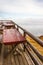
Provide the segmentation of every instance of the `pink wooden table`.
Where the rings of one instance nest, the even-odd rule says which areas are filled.
[[[25,36],[22,36],[20,32],[16,29],[4,29],[3,32],[3,44],[6,45],[14,45],[12,44],[16,45],[9,53],[9,55],[18,44],[22,44],[23,42],[23,45],[26,41],[27,40],[23,37]]]
[[[16,44],[21,43],[26,41],[24,37],[23,37],[19,31],[16,30],[18,29],[4,29],[3,32],[3,44],[8,45]]]

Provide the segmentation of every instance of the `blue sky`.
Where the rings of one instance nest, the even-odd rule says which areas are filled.
[[[43,0],[0,0],[0,19],[3,18],[10,18],[14,19],[23,18],[43,18]]]

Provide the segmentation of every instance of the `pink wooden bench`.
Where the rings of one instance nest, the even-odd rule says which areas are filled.
[[[24,44],[26,42],[26,38],[25,40],[24,36],[22,36],[20,32],[16,29],[4,29],[3,32],[3,45],[15,45],[12,49],[8,54],[10,54],[13,50],[18,44]]]

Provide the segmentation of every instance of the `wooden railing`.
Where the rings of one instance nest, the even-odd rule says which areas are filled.
[[[17,26],[17,30],[19,27],[22,31],[23,30],[25,36],[27,34],[29,36],[38,43],[43,47],[43,41],[36,37],[32,34],[21,27],[15,23],[13,24]]]
[[[24,33],[24,36],[28,35],[29,36],[34,40],[40,45],[43,47],[43,41],[36,37],[32,34],[21,27],[15,23],[13,24],[16,26],[17,30],[21,29]],[[43,61],[43,56],[39,54],[39,53],[28,41],[27,39],[27,42],[33,50],[42,61]]]

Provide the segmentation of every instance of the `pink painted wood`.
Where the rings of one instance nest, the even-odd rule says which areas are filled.
[[[3,32],[3,42],[5,45],[9,45],[21,43],[26,41],[24,37],[23,37],[19,31],[16,30],[18,29],[4,29]]]

